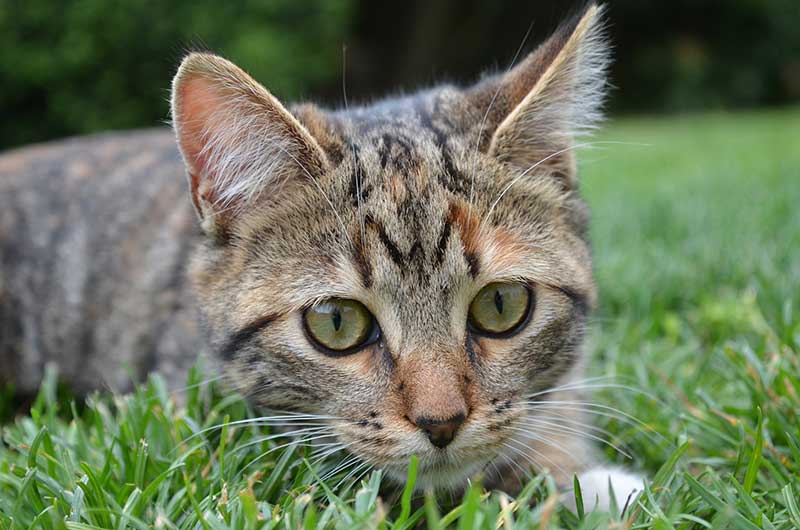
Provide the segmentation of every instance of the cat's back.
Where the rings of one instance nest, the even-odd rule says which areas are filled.
[[[195,236],[196,222],[187,195],[181,160],[171,133],[167,129],[104,134],[27,147],[0,154],[0,380],[12,381],[23,392],[37,387],[46,362],[56,361],[63,376],[80,392],[106,384],[121,387],[164,361],[163,355],[178,355],[180,341],[184,347],[194,334],[193,323],[177,322],[186,311],[184,266]],[[162,355],[164,341],[175,344]]]

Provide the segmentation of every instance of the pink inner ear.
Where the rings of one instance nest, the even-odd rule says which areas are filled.
[[[175,122],[179,143],[187,162],[189,172],[196,177],[209,178],[208,169],[206,163],[208,157],[204,150],[205,144],[214,125],[212,116],[223,106],[223,99],[211,86],[211,81],[200,77],[184,80],[178,88],[176,96],[176,111]]]

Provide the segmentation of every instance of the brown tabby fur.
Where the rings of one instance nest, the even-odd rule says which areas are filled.
[[[0,378],[27,393],[37,388],[45,362],[57,361],[62,374],[80,392],[105,384],[121,389],[155,369],[176,381],[200,352],[217,361],[230,384],[262,407],[330,415],[339,440],[350,444],[348,451],[401,479],[410,454],[420,455],[422,483],[457,488],[469,474],[483,469],[493,484],[514,491],[520,479],[514,466],[548,468],[564,483],[593,461],[585,438],[564,432],[548,435],[549,445],[528,434],[519,421],[532,413],[523,403],[531,394],[581,378],[583,331],[596,296],[586,235],[587,211],[578,193],[573,148],[580,133],[595,124],[603,97],[608,49],[602,37],[601,9],[591,4],[517,66],[465,90],[446,86],[362,107],[331,111],[304,104],[288,110],[243,71],[218,56],[192,53],[181,65],[173,87],[173,119],[191,193],[186,193],[181,159],[168,132],[156,131],[107,135],[8,152],[0,160]],[[360,300],[375,316],[383,333],[380,342],[352,355],[334,358],[317,351],[303,334],[302,310],[330,296]],[[523,332],[504,340],[471,336],[465,325],[470,301],[488,282],[519,281],[533,285],[537,306]],[[462,413],[467,419],[446,449],[432,447],[412,418],[445,418]],[[568,408],[535,413],[554,422],[583,421],[579,413]],[[575,391],[553,391],[547,399],[576,399]]]

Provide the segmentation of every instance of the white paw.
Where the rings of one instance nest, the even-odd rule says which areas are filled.
[[[626,505],[631,503],[639,492],[643,490],[643,478],[637,475],[614,467],[597,467],[588,470],[578,476],[585,512],[596,510],[610,512],[612,506],[612,502],[610,489],[612,489],[617,509],[621,511]],[[566,502],[574,511],[576,507],[574,494]]]

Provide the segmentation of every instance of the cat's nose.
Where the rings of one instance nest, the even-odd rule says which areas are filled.
[[[428,438],[433,445],[439,448],[443,448],[450,444],[454,438],[457,431],[466,418],[465,414],[460,413],[447,419],[434,419],[423,417],[417,418],[414,423],[425,432]]]

